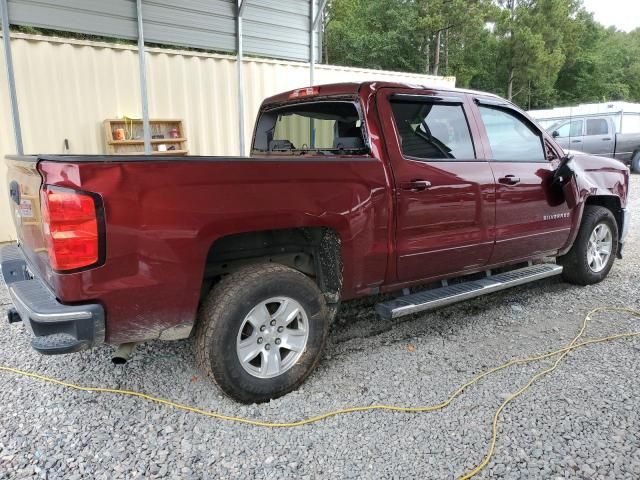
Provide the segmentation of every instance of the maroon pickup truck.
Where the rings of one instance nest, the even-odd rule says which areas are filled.
[[[15,308],[9,311],[9,322],[22,321],[32,333],[32,347],[45,355],[75,352],[105,342],[119,347],[123,358],[133,343],[154,339],[171,340],[194,336],[198,364],[224,391],[241,402],[260,402],[285,394],[300,385],[318,363],[332,322],[342,300],[390,292],[375,310],[389,320],[557,274],[572,283],[583,285],[601,282],[621,253],[628,224],[627,202],[629,171],[620,161],[585,155],[568,157],[549,135],[513,104],[493,95],[470,91],[372,82],[311,87],[277,95],[264,101],[256,121],[251,157],[56,156],[8,157],[10,200],[20,241],[1,250],[1,268]]]

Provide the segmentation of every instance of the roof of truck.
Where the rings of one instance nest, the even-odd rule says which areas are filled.
[[[421,90],[431,90],[439,92],[453,92],[487,97],[502,98],[494,94],[485,92],[446,86],[413,84],[397,82],[381,81],[367,81],[363,82],[352,82],[325,84],[317,85],[286,91],[265,99],[263,104],[278,103],[289,100],[292,93],[306,89],[319,89],[318,96],[356,95],[363,89],[367,89],[372,92],[382,88],[397,88]]]

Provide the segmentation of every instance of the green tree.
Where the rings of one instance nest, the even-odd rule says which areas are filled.
[[[627,33],[603,27],[583,8],[582,0],[331,0],[325,38],[328,61],[335,64],[456,76],[458,86],[488,91],[502,95],[525,107],[539,108],[590,101],[623,100],[640,101],[640,29]]]
[[[330,4],[325,34],[327,44],[328,58],[331,63],[359,67],[416,72],[424,71],[424,61],[416,44],[416,32],[417,14],[414,2],[394,0],[334,0]]]

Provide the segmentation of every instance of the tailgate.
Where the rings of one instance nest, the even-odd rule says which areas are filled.
[[[43,231],[40,203],[40,188],[43,180],[36,168],[37,164],[37,156],[27,156],[21,157],[11,156],[6,158],[8,171],[6,180],[10,197],[10,209],[20,245],[32,268],[36,268],[42,279],[47,280],[50,274],[49,258],[47,252],[46,242]]]

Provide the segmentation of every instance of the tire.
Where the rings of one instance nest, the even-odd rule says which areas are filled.
[[[258,264],[245,267],[225,277],[210,293],[201,307],[196,332],[196,356],[199,367],[229,396],[242,403],[261,403],[281,396],[297,388],[315,368],[321,357],[328,334],[330,323],[330,315],[324,297],[315,283],[297,270],[278,264]],[[250,361],[240,361],[240,354],[247,358],[256,352],[260,352]],[[295,319],[285,327],[284,317],[293,315]],[[285,347],[289,341],[296,346],[289,350]]]
[[[632,172],[639,173],[640,173],[640,152],[636,152],[631,161],[631,168]]]
[[[563,266],[563,279],[570,283],[581,285],[589,285],[597,283],[603,280],[611,269],[618,250],[618,230],[617,223],[611,211],[603,207],[592,205],[585,205],[582,221],[577,236],[571,249],[564,256],[558,257],[558,263]],[[595,261],[594,251],[606,251],[606,239],[602,239],[598,244],[600,250],[594,250],[591,240],[593,235],[597,236],[608,230],[610,234],[610,252],[604,261],[602,253],[598,253],[599,260]]]

